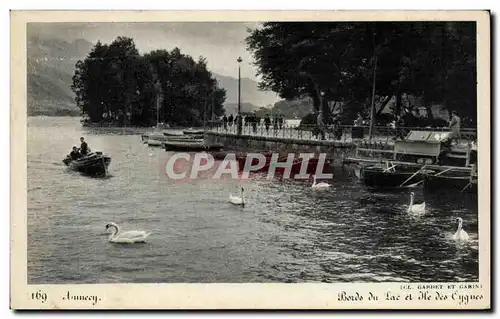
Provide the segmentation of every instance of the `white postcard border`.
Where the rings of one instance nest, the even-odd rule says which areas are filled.
[[[16,309],[486,309],[491,306],[490,285],[490,226],[491,216],[490,173],[490,149],[491,141],[490,114],[490,19],[488,11],[378,11],[11,11],[11,206],[11,223],[11,308]],[[442,21],[477,21],[478,127],[479,194],[478,198],[479,268],[479,283],[404,283],[266,284],[97,284],[79,285],[27,285],[27,221],[26,120],[26,22],[87,22],[244,21],[263,21],[267,20],[284,21],[308,20],[361,21],[371,20],[386,21],[412,21],[419,20]],[[339,301],[339,295],[343,292],[363,300]],[[68,293],[72,296],[89,296],[88,300],[67,300]],[[439,289],[418,289],[422,285],[439,285]],[[471,296],[482,296],[482,299],[468,299]],[[44,303],[41,298],[44,293],[48,297]],[[388,292],[393,300],[385,300]],[[91,296],[96,296],[96,304]],[[398,294],[400,300],[394,300]]]

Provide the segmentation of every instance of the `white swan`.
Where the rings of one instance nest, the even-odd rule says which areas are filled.
[[[316,180],[316,175],[313,175],[313,183],[311,187],[315,189],[323,188],[327,188],[331,186],[331,185],[325,182],[323,182],[317,183]]]
[[[462,229],[463,222],[462,218],[459,217],[455,220],[457,220],[458,224],[457,230],[453,236],[453,239],[456,240],[460,240],[467,241],[469,238],[469,236],[467,232]]]
[[[239,205],[243,206],[245,205],[244,198],[243,194],[244,190],[245,189],[241,188],[241,196],[236,196],[231,194],[229,198],[229,202],[235,205]]]
[[[118,243],[143,243],[150,234],[144,231],[128,231],[120,233],[120,230],[117,224],[111,222],[105,225],[106,230],[113,228],[116,230],[111,234],[109,238],[109,242]]]
[[[410,195],[410,202],[408,208],[408,212],[410,212],[418,214],[423,214],[425,211],[425,202],[424,202],[420,204],[413,204],[414,200],[414,192],[411,192]]]

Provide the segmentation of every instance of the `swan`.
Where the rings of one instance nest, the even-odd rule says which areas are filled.
[[[115,231],[109,236],[109,242],[118,243],[144,243],[146,239],[150,234],[144,231],[128,231],[120,233],[120,230],[117,224],[111,222],[105,225],[105,229],[107,230],[114,227]]]
[[[411,192],[410,195],[410,202],[408,208],[408,212],[411,212],[419,214],[423,214],[425,211],[425,202],[424,202],[420,204],[413,204],[414,200],[414,192]]]
[[[458,224],[457,230],[453,236],[453,239],[456,240],[461,240],[465,241],[469,239],[469,236],[467,232],[462,229],[463,222],[462,218],[459,217],[455,220],[459,223]]]
[[[331,185],[325,182],[323,182],[317,183],[316,180],[316,175],[314,175],[313,178],[313,183],[311,187],[315,189],[323,188],[327,188],[331,186]]]
[[[244,190],[245,189],[241,188],[241,196],[235,196],[231,194],[229,198],[229,202],[235,205],[240,205],[244,207],[245,204],[243,194]]]

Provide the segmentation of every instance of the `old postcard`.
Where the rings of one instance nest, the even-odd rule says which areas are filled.
[[[488,11],[189,11],[11,11],[11,308],[16,309],[490,309],[490,19]]]

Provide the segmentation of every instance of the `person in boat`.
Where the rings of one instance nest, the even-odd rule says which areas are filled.
[[[82,156],[79,152],[77,147],[75,146],[73,146],[72,150],[69,155],[69,156],[72,160],[76,160],[82,157]]]
[[[453,111],[452,114],[451,121],[450,119],[449,127],[451,132],[450,139],[459,139],[461,138],[460,129],[461,120],[459,116],[458,115],[457,111]]]
[[[81,141],[80,150],[80,154],[84,156],[88,154],[89,151],[88,144],[85,142],[83,137],[80,137],[80,143]]]

